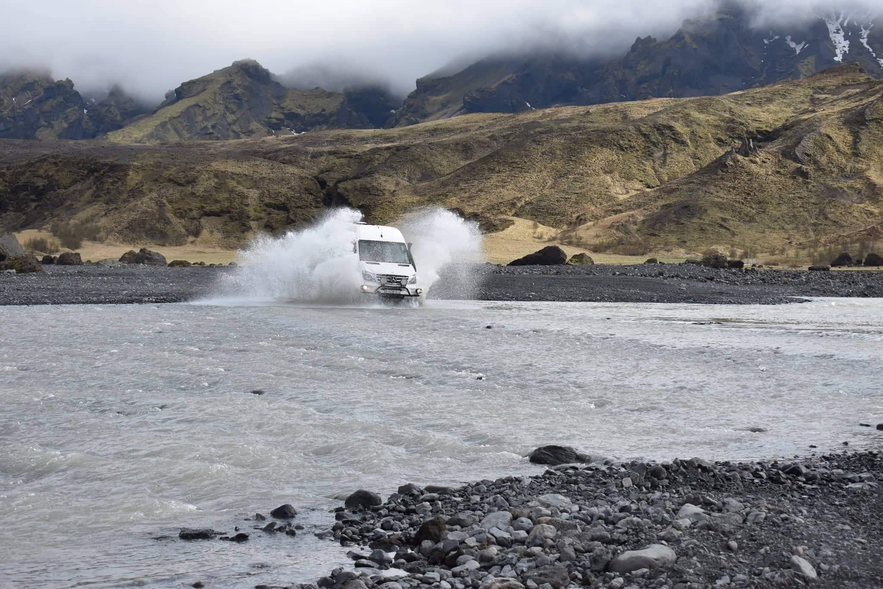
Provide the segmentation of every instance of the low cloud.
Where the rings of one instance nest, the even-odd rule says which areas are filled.
[[[244,4],[238,0],[155,0],[147,4],[114,0],[0,0],[0,12],[4,25],[0,41],[0,69],[39,65],[50,69],[56,78],[71,78],[82,91],[94,94],[116,83],[151,103],[159,103],[167,90],[243,58],[254,58],[274,72],[298,87],[323,82],[343,88],[352,81],[378,81],[402,96],[413,89],[415,79],[454,62],[463,62],[498,52],[527,52],[538,48],[566,51],[588,56],[611,56],[623,52],[639,35],[663,37],[674,33],[683,20],[715,9],[716,0],[528,0],[457,0],[417,2],[402,0],[327,0],[323,2],[256,0]],[[761,24],[809,18],[814,13],[830,9],[831,2],[786,0],[774,2],[744,0],[744,4],[756,10]],[[850,2],[850,11],[879,12],[879,0]]]

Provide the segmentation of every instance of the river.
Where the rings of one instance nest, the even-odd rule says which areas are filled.
[[[332,524],[331,510],[351,491],[362,487],[387,495],[402,483],[439,484],[538,472],[523,456],[539,444],[562,443],[612,458],[667,459],[696,456],[709,459],[773,458],[833,449],[879,444],[881,433],[858,424],[883,422],[883,299],[827,299],[804,304],[772,306],[431,302],[421,309],[280,305],[201,304],[0,308],[0,586],[43,587],[187,586],[198,579],[220,588],[311,581],[348,561],[340,548],[311,534]],[[292,502],[304,527],[296,538],[253,531],[247,516]],[[249,543],[181,542],[174,538],[184,525],[231,531],[236,524],[252,534]]]

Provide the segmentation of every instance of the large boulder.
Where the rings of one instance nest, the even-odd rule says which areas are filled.
[[[850,254],[845,251],[838,256],[830,263],[831,267],[846,267],[854,265],[854,261]]]
[[[443,539],[446,531],[446,520],[442,517],[438,516],[422,523],[415,536],[416,541],[419,543],[427,540],[436,543]]]
[[[883,266],[883,257],[875,253],[871,253],[866,256],[864,262],[864,266],[869,267],[878,267]]]
[[[579,253],[572,256],[567,262],[568,265],[578,266],[585,265],[594,265],[594,261],[588,254],[584,253]]]
[[[278,519],[291,519],[297,516],[297,512],[293,506],[289,504],[284,504],[270,511],[271,516]]]
[[[0,261],[0,271],[14,270],[17,273],[29,273],[42,272],[43,270],[41,264],[37,261],[35,257],[28,255],[7,257]]]
[[[583,463],[588,463],[592,461],[591,456],[583,454],[571,447],[555,445],[548,445],[536,449],[530,453],[529,457],[530,463],[553,466],[557,466],[562,464]]]
[[[138,253],[138,263],[140,263],[151,266],[167,266],[167,261],[165,257],[157,252],[151,251],[145,248],[141,248]]]
[[[366,490],[360,489],[350,495],[345,501],[345,507],[350,510],[368,509],[372,507],[381,505],[383,502],[380,496],[372,492]]]
[[[11,257],[20,257],[26,255],[14,234],[8,233],[0,235],[0,262]]]
[[[701,261],[701,265],[708,267],[722,269],[727,267],[728,263],[727,257],[722,254],[712,252],[704,255]]]
[[[41,263],[45,265],[50,265],[54,264],[57,260],[56,256],[48,255],[48,254],[43,256]]]
[[[170,267],[189,267],[192,265],[189,261],[183,260],[174,260],[167,265]]]
[[[652,569],[669,565],[674,564],[677,559],[675,552],[667,546],[659,544],[653,544],[640,550],[623,552],[614,558],[609,564],[610,571],[622,574],[630,573],[640,569]]]
[[[59,255],[55,263],[57,265],[64,266],[83,265],[83,262],[79,253],[73,252],[66,252]]]
[[[745,265],[743,260],[728,260],[727,263],[727,267],[731,269],[743,269]]]
[[[830,271],[830,267],[831,266],[819,264],[821,265],[814,265],[809,267],[809,271],[816,272],[826,272]]]
[[[567,263],[568,259],[567,254],[559,246],[548,246],[534,253],[513,261],[508,264],[510,266],[547,265],[563,265]]]
[[[165,257],[157,252],[152,251],[142,247],[138,252],[131,250],[122,255],[119,261],[125,264],[142,264],[152,266],[166,266],[167,262]]]

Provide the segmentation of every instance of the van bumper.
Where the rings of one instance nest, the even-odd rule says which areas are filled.
[[[418,287],[409,288],[409,287],[392,288],[378,285],[361,285],[361,292],[367,296],[373,296],[385,298],[413,298],[420,297],[423,293],[422,289]]]

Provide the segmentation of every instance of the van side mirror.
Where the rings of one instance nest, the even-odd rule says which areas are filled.
[[[408,242],[407,244],[409,251],[412,248],[413,244],[412,242]]]

